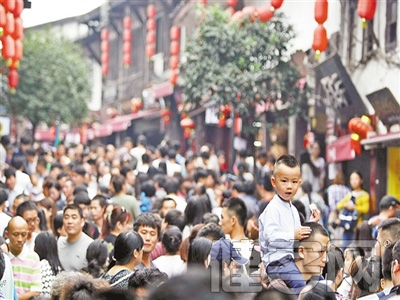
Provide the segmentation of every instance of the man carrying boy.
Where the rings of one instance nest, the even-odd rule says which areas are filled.
[[[300,280],[299,271],[294,262],[294,242],[309,237],[311,230],[309,226],[301,226],[298,210],[291,204],[291,198],[296,194],[301,182],[301,170],[298,161],[294,156],[288,155],[283,155],[276,161],[271,179],[271,182],[275,189],[276,193],[274,197],[259,218],[260,237],[259,235],[260,244],[263,255],[262,259],[268,274],[271,278],[281,278],[289,288],[298,289],[304,287],[305,283]],[[314,208],[309,221],[318,222],[320,215],[319,210]]]

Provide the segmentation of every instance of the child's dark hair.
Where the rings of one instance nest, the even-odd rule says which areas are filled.
[[[298,160],[292,155],[281,155],[276,161],[274,167],[274,176],[278,166],[282,164],[291,168],[300,167]]]

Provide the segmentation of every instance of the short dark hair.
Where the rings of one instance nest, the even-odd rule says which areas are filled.
[[[148,289],[152,287],[156,287],[160,285],[162,283],[168,280],[168,275],[165,273],[160,271],[158,268],[154,267],[149,267],[151,268],[145,268],[136,270],[131,276],[129,279],[128,284],[128,288],[136,289],[137,288],[144,288]]]
[[[80,216],[80,218],[83,218],[83,212],[82,210],[78,205],[74,204],[70,204],[66,206],[63,211],[63,216],[67,210],[77,210]]]
[[[183,212],[177,209],[170,209],[165,216],[164,220],[169,226],[172,225],[177,226],[182,232],[186,224],[185,216]]]
[[[159,236],[160,238],[161,230],[161,222],[160,218],[156,215],[152,213],[146,212],[142,212],[136,219],[134,223],[133,229],[137,232],[138,231],[140,226],[150,227],[156,229],[157,229],[158,238]]]
[[[383,278],[388,280],[392,280],[391,271],[391,266],[393,259],[393,248],[395,244],[396,243],[391,243],[386,247],[382,256],[382,268]]]
[[[36,210],[34,211],[38,212],[38,208],[34,201],[26,201],[21,203],[20,203],[17,208],[16,213],[17,216],[23,216],[24,212],[29,211]]]
[[[400,240],[400,219],[398,218],[389,218],[381,222],[378,228],[382,233],[383,231],[388,234],[392,243],[396,241]]]
[[[197,237],[204,237],[209,239],[213,241],[216,241],[225,236],[224,232],[220,226],[214,223],[209,223],[200,229],[197,235]]]
[[[180,229],[176,226],[171,225],[173,226],[168,226],[163,233],[161,241],[163,245],[167,252],[168,253],[174,254],[178,252],[181,244],[182,242],[182,233]]]
[[[247,217],[247,209],[245,204],[243,200],[239,198],[231,198],[229,199],[223,203],[223,207],[227,207],[228,210],[234,213],[238,220],[240,225],[244,227],[246,225]]]
[[[4,175],[6,179],[8,179],[13,176],[15,177],[16,175],[16,169],[12,166],[10,166],[4,170]]]
[[[111,181],[114,189],[117,194],[122,191],[123,187],[123,186],[125,183],[125,177],[121,175],[116,175],[112,177]]]
[[[88,194],[84,192],[78,192],[74,197],[74,204],[77,205],[83,204],[84,205],[89,206],[91,204],[91,200]]]
[[[214,223],[218,225],[220,220],[220,218],[214,213],[208,212],[204,214],[202,219],[202,223],[206,224],[210,223]]]
[[[16,156],[13,156],[11,160],[11,164],[16,170],[20,170],[24,165],[25,159],[23,156],[19,156],[20,155]]]
[[[8,200],[8,191],[6,189],[2,188],[0,188],[0,205],[1,205]]]
[[[282,164],[291,168],[300,167],[299,163],[295,156],[291,155],[281,155],[276,161],[274,166],[274,170],[273,174],[275,175],[276,170],[278,166]]]
[[[325,279],[329,280],[334,281],[338,273],[344,265],[344,260],[345,260],[343,252],[340,247],[335,246],[337,245],[332,244],[331,245],[328,250],[327,255],[327,261],[323,271],[323,275],[325,275]]]

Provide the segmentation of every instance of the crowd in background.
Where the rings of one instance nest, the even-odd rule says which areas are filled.
[[[369,216],[369,195],[363,188],[363,176],[357,171],[345,175],[339,170],[331,183],[326,179],[326,166],[317,143],[313,143],[299,159],[301,181],[289,203],[295,207],[301,224],[315,232],[300,242],[299,250],[306,247],[300,243],[321,242],[321,238],[330,240],[324,251],[316,250],[320,264],[316,270],[307,266],[307,260],[312,258],[309,253],[299,254],[295,251],[296,263],[307,283],[306,292],[291,292],[285,281],[270,277],[262,262],[263,254],[259,241],[260,233],[259,218],[276,194],[274,182],[274,166],[278,158],[261,149],[254,158],[244,150],[238,151],[231,171],[228,166],[225,153],[208,144],[200,147],[199,154],[189,151],[182,153],[179,141],[164,141],[156,147],[148,144],[145,136],[141,135],[135,140],[126,137],[118,149],[113,144],[73,145],[60,145],[54,150],[32,142],[31,137],[23,136],[16,145],[11,145],[8,136],[1,136],[0,153],[0,241],[4,254],[0,256],[0,299],[203,299],[207,297],[214,299],[318,299],[322,292],[330,299],[357,299],[363,296],[393,292],[392,287],[400,283],[393,279],[392,267],[400,266],[394,256],[400,248],[396,241],[400,239],[400,219],[396,219],[396,210],[400,203],[396,198],[386,195],[380,202],[378,216]],[[312,223],[314,206],[318,209],[320,218]],[[389,270],[387,264],[389,252],[391,256]]]

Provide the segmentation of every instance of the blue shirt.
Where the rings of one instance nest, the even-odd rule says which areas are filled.
[[[299,214],[295,206],[293,206],[291,202],[287,202],[281,199],[279,196],[275,195],[269,204],[259,218],[259,241],[263,255],[262,259],[266,267],[271,262],[276,261],[289,254],[294,258],[294,233],[297,228],[301,226]]]

